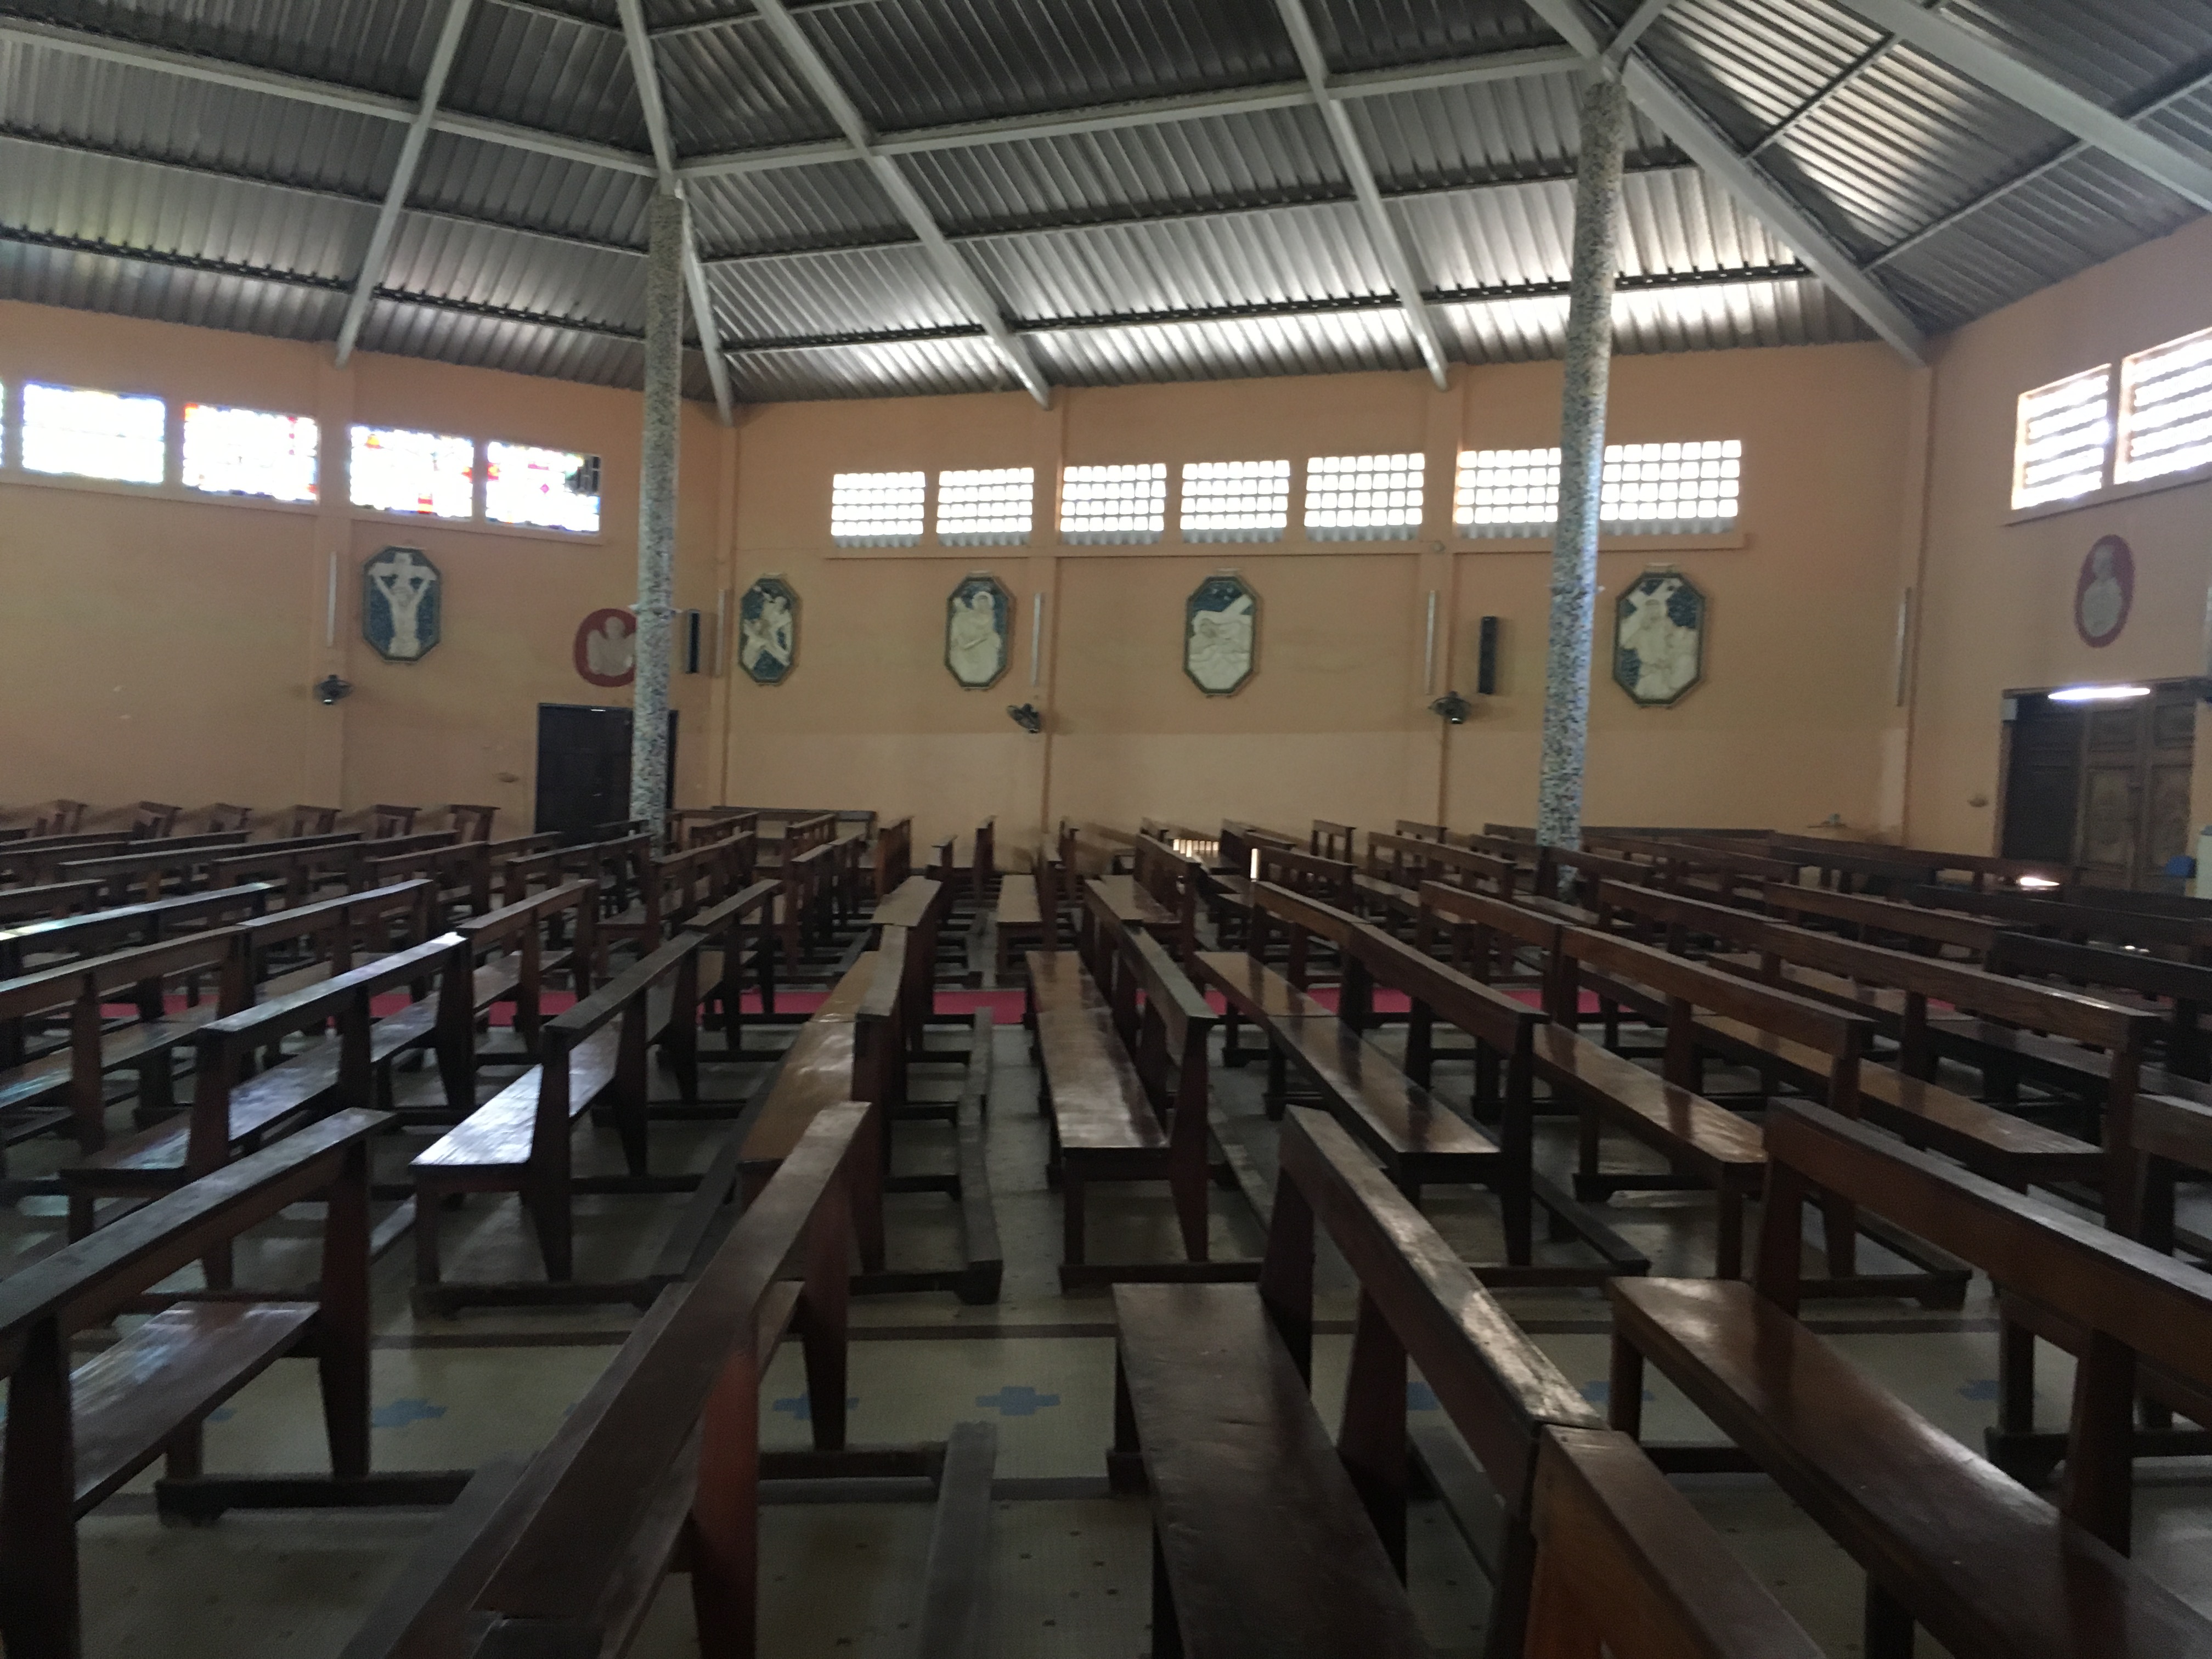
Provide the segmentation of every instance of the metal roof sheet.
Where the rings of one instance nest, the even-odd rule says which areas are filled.
[[[1345,165],[1304,82],[1274,0],[788,0],[802,29],[875,129],[899,140],[896,167],[1054,380],[1079,383],[1419,365]],[[404,121],[345,106],[358,88],[401,118],[425,76],[446,0],[0,0],[0,293],[299,338],[332,335],[400,155]],[[2187,222],[2195,207],[1916,49],[1892,44],[1834,0],[1674,0],[1638,48],[1785,194],[1929,328],[1951,327]],[[614,384],[635,383],[650,163],[645,124],[615,0],[477,0],[445,91],[445,119],[423,147],[363,345]],[[742,167],[687,178],[695,227],[738,385],[746,397],[844,396],[1007,386],[1007,368],[877,175],[839,149],[836,124],[746,0],[646,0],[678,158],[741,154]],[[1345,108],[1455,357],[1492,362],[1559,350],[1583,72],[1510,63],[1512,76],[1346,96]],[[1637,115],[1624,193],[1618,348],[1655,352],[1865,337],[1856,317],[1796,265],[1789,238],[1759,222]],[[2185,152],[2212,157],[2212,0],[1951,0],[1949,15]],[[1305,0],[1332,75],[1386,74],[1556,44],[1525,0]],[[1618,26],[1633,0],[1605,0],[1598,10]]]

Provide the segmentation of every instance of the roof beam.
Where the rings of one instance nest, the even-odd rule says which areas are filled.
[[[657,64],[641,0],[617,0],[629,58],[637,87],[660,185],[681,200],[685,188],[676,171],[676,155]],[[725,426],[732,423],[733,400],[727,365],[719,343],[719,324],[696,245],[696,228],[687,205],[684,224],[683,275],[720,420]]]
[[[339,327],[335,346],[335,362],[342,368],[349,360],[376,290],[384,279],[393,240],[435,118],[441,99],[471,14],[473,0],[449,0],[413,118],[409,125],[392,175],[374,224],[361,268]]]
[[[1882,338],[1917,365],[1925,362],[1925,336],[1893,297],[1776,183],[1738,151],[1732,142],[1667,78],[1633,56],[1623,67],[1623,81],[1631,96],[1707,174],[1735,196]]]
[[[828,63],[781,0],[754,0],[755,5],[780,47],[859,155],[864,157],[896,208],[915,232],[933,268],[957,301],[974,315],[1011,371],[1041,406],[1050,408],[1052,390],[1032,352],[1009,326],[997,301],[945,235],[893,157],[874,152],[874,134]]]
[[[1607,43],[1605,51],[1606,60],[1617,70],[1641,37],[1673,3],[1673,0],[1643,0],[1635,11]]]
[[[1140,100],[876,135],[871,148],[877,155],[895,156],[1163,125],[1312,106],[1320,101],[1310,82],[1300,80]],[[1579,66],[1579,56],[1566,47],[1544,46],[1488,53],[1439,63],[1342,76],[1328,82],[1328,95],[1339,100],[1368,98],[1565,72]],[[833,141],[759,148],[696,156],[680,164],[686,177],[718,177],[857,159],[854,149]]]
[[[63,52],[381,119],[411,125],[418,106],[409,100],[355,87],[25,18],[0,15],[0,40],[12,40]],[[656,176],[652,159],[621,149],[487,118],[441,110],[431,123],[436,131],[642,177]]]
[[[2133,125],[2130,122],[2066,86],[1978,33],[1907,0],[1843,0],[1847,8],[1873,25],[1890,32],[1938,61],[2112,156],[2204,210],[2212,210],[2212,164]]]
[[[1352,187],[1370,245],[1400,301],[1406,323],[1438,390],[1447,387],[1449,367],[1442,337],[1423,298],[1423,287],[1411,250],[1382,198],[1373,169],[1347,112],[1331,94],[1328,64],[1303,0],[1277,0],[1278,9],[1315,100],[1318,102],[1340,162]]]

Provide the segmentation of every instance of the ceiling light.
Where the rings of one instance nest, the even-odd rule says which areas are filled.
[[[2047,693],[2049,701],[2069,703],[2126,701],[2150,696],[2153,689],[2145,685],[2085,685],[2063,688]]]
[[[2017,878],[2016,885],[2021,890],[2038,890],[2057,889],[2061,884],[2058,881],[2044,876],[2027,874]]]

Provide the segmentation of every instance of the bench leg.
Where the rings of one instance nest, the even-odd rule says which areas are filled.
[[[556,1181],[540,1176],[526,1178],[521,1201],[536,1236],[549,1281],[566,1281],[573,1276],[573,1241],[568,1188],[565,1179]]]
[[[1870,1578],[1866,1584],[1863,1618],[1863,1652],[1866,1659],[1912,1659],[1915,1644],[1913,1620],[1907,1609]]]
[[[1211,1176],[1203,1139],[1195,1144],[1196,1157],[1179,1159],[1169,1170],[1169,1181],[1187,1259],[1194,1262],[1209,1260],[1208,1214],[1208,1188]]]
[[[753,1659],[758,1650],[758,1374],[749,1358],[739,1355],[726,1365],[709,1397],[701,1426],[697,1484],[690,1519],[691,1594],[700,1651],[729,1659]]]
[[[1152,1545],[1152,1659],[1182,1659],[1184,1650],[1163,1550],[1155,1526]]]
[[[1140,1441],[1132,1400],[1129,1395],[1125,1364],[1117,1345],[1115,1407],[1115,1438],[1106,1457],[1109,1491],[1119,1497],[1144,1492],[1147,1484],[1142,1465]]]
[[[1739,1186],[1724,1179],[1717,1189],[1717,1244],[1715,1276],[1718,1279],[1729,1280],[1741,1279],[1743,1271],[1744,1194]]]
[[[1401,1581],[1406,1573],[1407,1511],[1409,1463],[1406,1427],[1407,1361],[1404,1349],[1376,1305],[1363,1292],[1358,1303],[1338,1443],[1338,1452]]]
[[[1286,1059],[1283,1049],[1271,1041],[1267,1054],[1267,1079],[1263,1096],[1266,1115],[1271,1121],[1279,1121],[1283,1118],[1286,1106],[1288,1085]]]
[[[1075,1165],[1063,1158],[1060,1168],[1060,1182],[1063,1206],[1063,1261],[1071,1266],[1085,1261],[1085,1180]]]
[[[1536,1543],[1524,1518],[1510,1513],[1503,1518],[1499,1551],[1488,1626],[1483,1649],[1484,1659],[1521,1659],[1524,1650],[1537,1555]]]
[[[415,1216],[411,1230],[414,1240],[417,1285],[434,1285],[441,1280],[441,1215],[447,1197],[438,1187],[418,1179],[416,1185]]]
[[[1609,1426],[1633,1439],[1640,1439],[1644,1390],[1644,1359],[1639,1350],[1626,1337],[1617,1333],[1613,1339],[1609,1371],[1607,1416]]]
[[[73,1516],[74,1486],[68,1344],[53,1319],[34,1324],[11,1375],[8,1414],[4,1424],[5,1474],[0,1480],[0,1530],[7,1540],[0,1553],[0,1628],[9,1652],[30,1659],[59,1659],[81,1653],[78,1559]]]

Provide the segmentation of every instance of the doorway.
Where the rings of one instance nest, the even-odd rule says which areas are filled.
[[[541,704],[538,710],[535,831],[576,836],[629,817],[633,710],[629,708]],[[672,807],[678,713],[672,708],[668,714],[669,806]]]
[[[2189,853],[2194,727],[2201,682],[2184,681],[2154,685],[2151,696],[2121,703],[2056,703],[2044,692],[2017,694],[2009,735],[2001,856],[2076,866],[2087,884],[2131,889],[2179,890],[2179,879],[2165,874],[2168,861]]]

